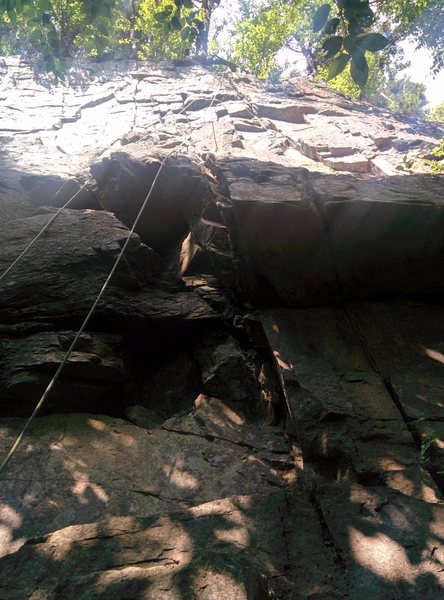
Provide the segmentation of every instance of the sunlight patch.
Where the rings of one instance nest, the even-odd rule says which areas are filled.
[[[443,364],[444,364],[444,354],[436,350],[435,350],[428,348],[425,351],[426,355],[430,358],[434,360]]]
[[[413,584],[415,579],[414,570],[407,556],[404,548],[388,536],[379,532],[372,536],[368,536],[356,529],[350,526],[349,533],[350,547],[354,558],[358,564],[386,581],[391,583],[403,581]]]

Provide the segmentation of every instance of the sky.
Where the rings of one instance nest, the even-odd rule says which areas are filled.
[[[401,73],[409,75],[414,82],[426,84],[426,95],[429,103],[428,107],[432,107],[444,102],[444,68],[434,78],[431,72],[431,62],[430,53],[425,49],[416,49],[413,43],[405,41],[402,45],[405,52],[405,58],[411,62],[411,66]]]
[[[400,72],[400,75],[407,74],[414,82],[426,84],[426,95],[428,102],[427,108],[431,108],[439,104],[444,103],[444,69],[434,77],[431,71],[432,60],[429,52],[425,49],[416,49],[412,42],[406,41],[401,44],[405,52],[405,57],[412,65],[404,71]],[[237,0],[224,0],[214,14],[215,22],[222,23],[225,19],[232,20],[232,15],[237,15]],[[290,52],[286,52],[282,60],[287,61],[291,56],[292,60],[296,56]],[[298,68],[303,68],[300,63]]]

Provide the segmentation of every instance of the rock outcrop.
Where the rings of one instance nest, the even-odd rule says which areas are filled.
[[[33,79],[31,71],[15,57],[4,59],[0,85],[0,445],[2,461],[57,369],[129,237],[126,252],[51,393],[0,477],[0,599],[87,600],[91,598],[197,600],[362,600],[436,600],[444,593],[444,311],[444,180],[424,172],[420,158],[444,135],[438,127],[349,100],[319,84],[300,79],[268,86],[245,74],[218,73],[192,63],[96,64],[70,72],[71,88],[47,88]],[[16,265],[14,261],[52,218],[52,223]],[[415,174],[400,169],[406,152],[415,163]]]

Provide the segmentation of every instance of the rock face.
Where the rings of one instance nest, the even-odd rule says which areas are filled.
[[[444,289],[441,275],[444,241],[444,205],[442,201],[443,184],[440,178],[419,176],[366,179],[327,175],[296,168],[280,169],[272,163],[229,159],[222,162],[221,168],[230,185],[231,207],[225,210],[232,212],[233,233],[239,258],[239,278],[251,299],[268,301],[267,294],[289,306],[321,304],[354,298],[390,296],[394,294],[443,296]]]
[[[187,234],[192,223],[202,211],[209,197],[206,181],[197,165],[181,156],[163,167],[160,173],[158,183],[153,189],[149,202],[137,226],[137,232],[146,244],[155,250],[162,253],[171,246],[173,252]],[[92,166],[92,173],[98,185],[100,202],[104,209],[113,212],[127,227],[132,225],[161,167],[161,161],[148,160],[142,155],[138,161],[133,153],[131,157],[126,153],[114,153],[110,159]]]
[[[47,88],[33,80],[29,69],[14,57],[5,59],[0,84],[0,446],[2,461],[59,366],[126,242],[126,252],[53,389],[0,478],[0,599],[62,600],[100,598],[170,600],[362,600],[435,600],[444,594],[444,403],[444,317],[443,308],[444,226],[443,179],[424,173],[419,156],[435,145],[443,132],[433,125],[400,118],[384,110],[352,102],[318,84],[299,79],[278,85],[263,85],[244,73],[220,74],[194,64],[92,64],[72,71],[70,89]],[[397,169],[406,153],[416,162],[414,175]],[[52,221],[16,265],[13,260]]]

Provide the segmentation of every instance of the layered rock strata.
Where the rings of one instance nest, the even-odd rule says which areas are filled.
[[[0,435],[2,456],[7,452],[61,361],[114,263],[147,196],[148,200],[122,261],[54,389],[0,478],[0,598],[5,600],[91,598],[235,600],[437,599],[444,593],[443,425],[444,421],[443,270],[444,254],[443,179],[422,172],[421,158],[443,134],[436,125],[401,118],[381,109],[351,102],[323,86],[300,79],[269,87],[247,75],[219,73],[191,64],[95,64],[70,72],[71,88],[47,88],[17,58],[4,59],[0,87],[0,238],[0,276],[70,196],[77,195],[26,255],[0,282]],[[415,175],[399,169],[406,153],[417,162]]]

